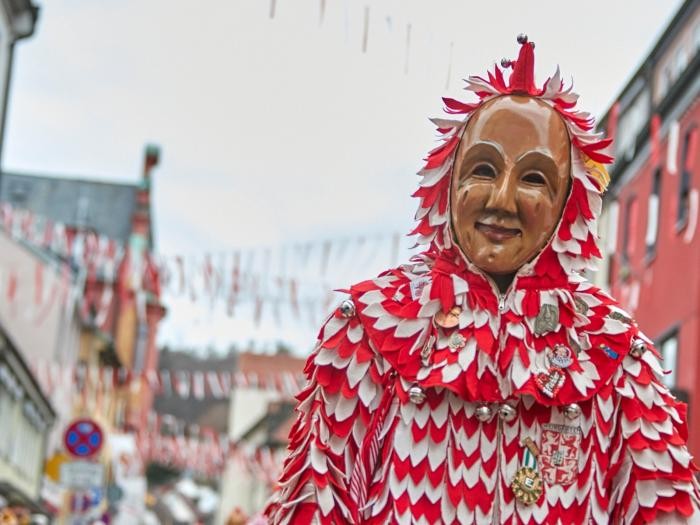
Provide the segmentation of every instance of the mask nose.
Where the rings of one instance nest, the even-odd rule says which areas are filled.
[[[487,209],[499,212],[503,214],[516,215],[517,210],[515,195],[517,182],[512,174],[509,170],[503,173],[501,177],[497,177],[492,187],[486,206]]]

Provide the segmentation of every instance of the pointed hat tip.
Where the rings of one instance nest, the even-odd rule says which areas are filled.
[[[510,62],[513,70],[509,80],[509,89],[511,93],[518,93],[530,95],[536,95],[538,91],[535,85],[534,74],[534,50],[535,46],[534,42],[530,42],[526,34],[521,33],[517,36],[517,40],[521,47],[519,53],[517,60]]]

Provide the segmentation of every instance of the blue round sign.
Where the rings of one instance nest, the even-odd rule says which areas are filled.
[[[103,442],[103,434],[101,429],[97,423],[89,419],[80,419],[73,422],[68,426],[64,435],[64,443],[68,452],[74,456],[82,458],[88,458],[98,453],[102,446]]]

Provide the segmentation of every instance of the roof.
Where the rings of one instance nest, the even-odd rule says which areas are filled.
[[[114,183],[89,180],[53,177],[4,172],[0,177],[0,201],[10,203],[14,208],[30,210],[36,214],[66,225],[91,230],[122,243],[127,241],[131,232],[132,216],[136,201],[136,194],[139,188],[137,184]]]
[[[686,26],[686,22],[693,12],[700,7],[700,0],[685,0],[666,27],[650,51],[643,59],[640,65],[613,101],[611,105],[597,123],[597,129],[607,129],[613,107],[619,102],[619,108],[621,113],[625,111],[642,89],[646,85],[653,81],[653,74],[654,68],[677,36]],[[650,98],[650,114],[657,114],[664,120],[684,99],[683,94],[692,88],[695,80],[700,73],[700,53],[696,53],[689,61],[684,70],[676,80],[671,84],[663,97],[654,104]],[[611,196],[633,159],[623,155],[618,157],[610,168],[611,181],[607,193]],[[638,132],[634,142],[634,151],[638,152],[649,139],[651,130],[651,123],[647,122]]]
[[[648,72],[650,62],[655,62],[666,50],[683,26],[686,18],[699,4],[700,0],[685,0],[666,27],[658,39],[649,53],[642,59],[640,64],[636,71],[632,74],[629,80],[620,91],[602,117],[598,121],[599,127],[604,127],[609,117],[610,112],[617,101],[625,97],[628,91],[633,88],[638,78],[645,76]],[[666,98],[670,98],[668,93]]]
[[[254,373],[260,375],[272,374],[282,372],[291,372],[295,374],[300,374],[303,370],[306,362],[306,358],[301,358],[286,354],[281,354],[271,355],[246,352],[239,355],[238,370],[244,373]]]

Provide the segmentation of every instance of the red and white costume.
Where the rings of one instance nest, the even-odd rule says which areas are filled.
[[[574,110],[577,96],[563,86],[558,70],[539,90],[533,85],[532,65],[516,67],[507,84],[498,66],[487,78],[469,77],[467,86],[479,99],[471,104],[445,99],[448,113],[465,115],[464,120],[435,119],[444,143],[429,154],[416,197],[420,200],[415,233],[427,249],[411,263],[349,288],[349,300],[325,322],[307,366],[308,385],[299,396],[299,419],[292,430],[290,448],[279,489],[267,511],[271,524],[399,523],[403,524],[538,523],[556,524],[601,523],[700,523],[696,469],[686,448],[685,406],[675,401],[657,377],[663,373],[651,344],[613,299],[580,276],[598,255],[596,225],[607,175],[601,163],[611,161],[602,151],[609,143],[593,133],[590,115]],[[453,159],[467,120],[486,100],[518,91],[550,104],[564,119],[571,139],[572,189],[554,236],[538,257],[520,269],[508,291],[501,295],[490,279],[464,257],[450,231],[449,191]],[[529,505],[516,497],[512,484],[524,464],[528,441],[536,452],[541,489]],[[435,317],[451,311],[460,321],[452,329],[435,322]],[[564,362],[552,367],[552,349],[564,347]],[[522,47],[518,63],[533,58],[524,51]]]

